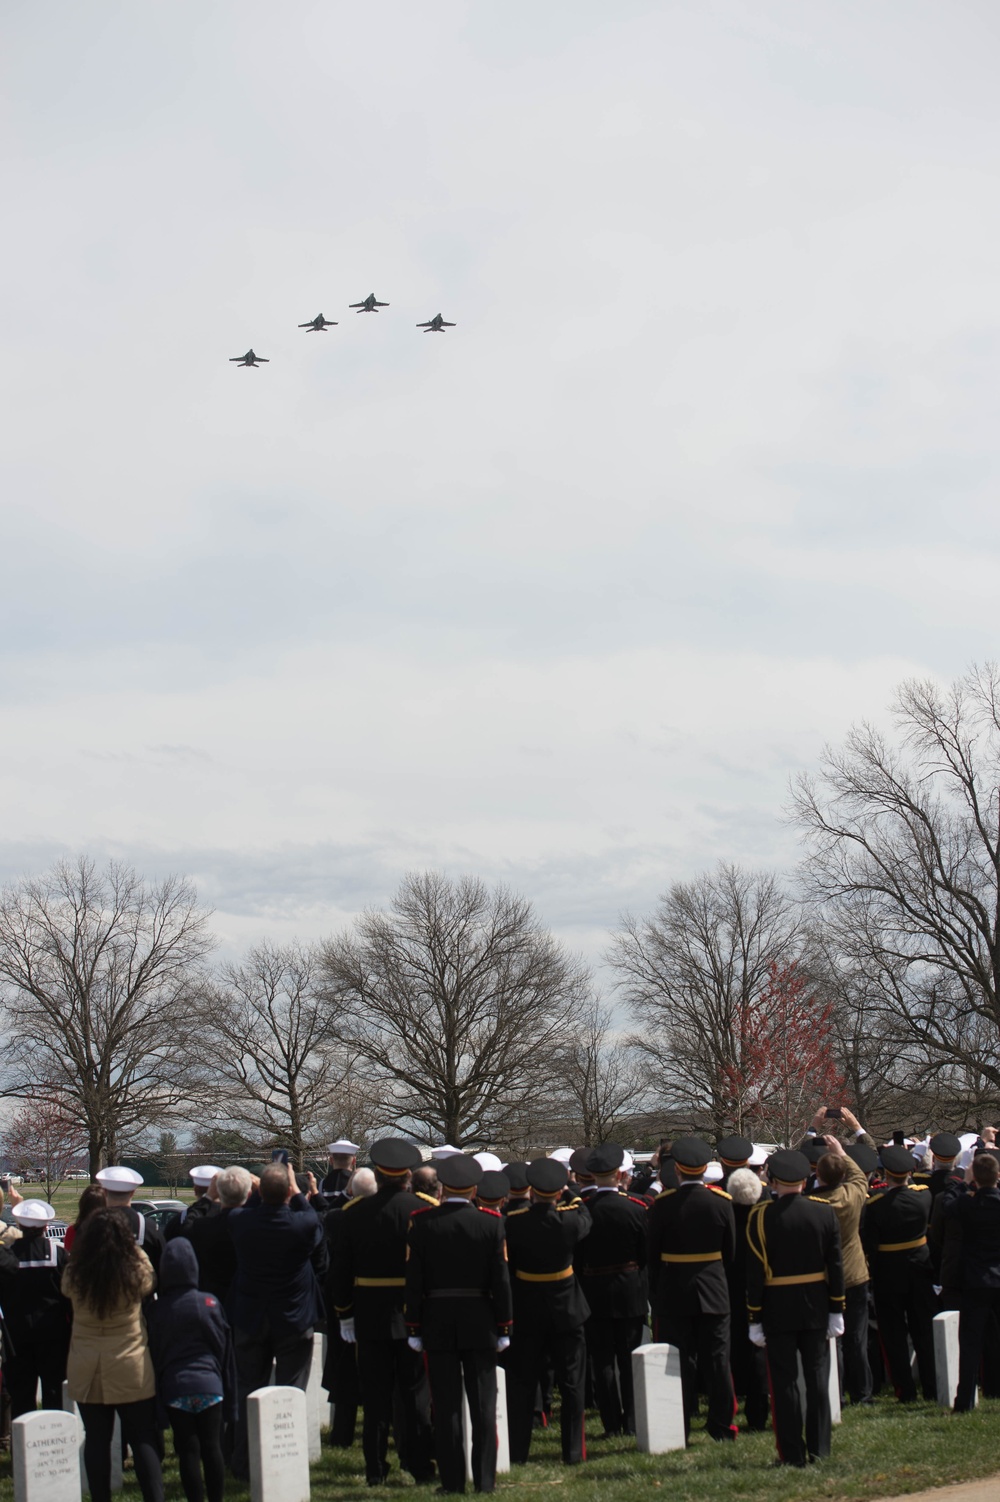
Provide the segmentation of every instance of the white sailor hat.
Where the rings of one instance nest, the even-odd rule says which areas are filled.
[[[748,1166],[755,1167],[759,1167],[766,1163],[769,1154],[767,1148],[754,1143],[752,1152],[748,1160]]]
[[[144,1183],[142,1176],[134,1170],[123,1166],[109,1166],[99,1171],[96,1176],[96,1181],[109,1193],[129,1193],[133,1191]]]
[[[547,1155],[551,1159],[567,1167],[574,1151],[571,1147],[558,1147]]]
[[[633,1156],[627,1149],[624,1152],[623,1160],[621,1166],[621,1171],[625,1172],[630,1174],[634,1172],[635,1164]]]
[[[449,1144],[444,1144],[431,1149],[431,1159],[439,1161],[448,1157],[456,1155],[461,1155],[462,1150]]]
[[[53,1207],[46,1202],[36,1199],[27,1199],[14,1206],[12,1211],[14,1219],[20,1223],[34,1226],[46,1224],[56,1219],[56,1213]]]
[[[189,1176],[195,1186],[208,1186],[217,1175],[223,1171],[220,1167],[212,1165],[199,1165],[189,1169]]]
[[[723,1168],[721,1163],[713,1161],[706,1166],[704,1177],[705,1181],[709,1183],[722,1181],[723,1175]]]
[[[487,1151],[483,1151],[472,1155],[484,1171],[501,1171],[503,1166],[500,1158],[496,1155]]]
[[[351,1156],[355,1155],[359,1152],[360,1148],[358,1144],[353,1143],[347,1139],[339,1139],[328,1144],[327,1150],[329,1155],[334,1156],[338,1155]]]

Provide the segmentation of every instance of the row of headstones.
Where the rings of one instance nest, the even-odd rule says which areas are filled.
[[[309,1464],[320,1456],[322,1339],[319,1335],[308,1389],[272,1386],[253,1392],[247,1401],[252,1502],[310,1502]],[[42,1410],[15,1420],[12,1427],[15,1502],[79,1502],[88,1488],[83,1461],[83,1428],[76,1405],[68,1399],[64,1383],[64,1412]],[[680,1360],[677,1348],[664,1344],[644,1344],[632,1352],[638,1450],[656,1454],[685,1448]],[[958,1382],[958,1312],[945,1312],[933,1320],[939,1405],[952,1407]],[[497,1368],[497,1473],[510,1471],[507,1431],[506,1381],[502,1368]],[[836,1342],[830,1339],[830,1403],[834,1424],[842,1420]],[[116,1418],[112,1449],[112,1490],[122,1489],[120,1429]],[[467,1403],[463,1394],[463,1436],[468,1474],[471,1480],[471,1428]]]

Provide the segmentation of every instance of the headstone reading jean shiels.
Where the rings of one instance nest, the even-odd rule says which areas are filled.
[[[685,1448],[682,1384],[679,1351],[669,1344],[652,1343],[638,1346],[631,1354],[635,1404],[637,1449],[647,1453],[656,1454]]]
[[[309,1502],[310,1492],[306,1394],[298,1388],[286,1386],[260,1388],[248,1396],[247,1405],[251,1500],[255,1502]]]
[[[12,1426],[12,1441],[15,1502],[81,1502],[78,1428],[78,1421],[74,1415],[57,1410],[41,1410],[14,1420]]]

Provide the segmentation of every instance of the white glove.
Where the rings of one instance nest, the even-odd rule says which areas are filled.
[[[499,1353],[507,1350],[510,1346],[510,1338],[507,1336],[498,1336],[497,1341],[497,1352]]]
[[[423,1344],[421,1336],[410,1336],[407,1340],[408,1347],[416,1353],[421,1353],[423,1350]]]
[[[943,1290],[943,1285],[932,1285],[933,1291],[936,1297],[940,1297]]]
[[[836,1337],[843,1336],[845,1328],[844,1315],[839,1313],[830,1313],[828,1316],[828,1325],[827,1329],[828,1337]]]
[[[749,1325],[749,1340],[756,1346],[762,1348],[766,1346],[766,1338],[761,1324],[757,1323]]]
[[[355,1322],[353,1318],[340,1320],[340,1333],[341,1339],[348,1343],[356,1344]]]

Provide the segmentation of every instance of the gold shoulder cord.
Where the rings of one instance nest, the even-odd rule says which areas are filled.
[[[772,1270],[768,1261],[766,1247],[766,1236],[764,1224],[764,1215],[768,1206],[764,1204],[755,1206],[748,1221],[747,1232],[748,1243],[751,1251],[763,1264],[766,1282],[772,1278]],[[756,1228],[759,1239],[759,1246],[755,1244],[753,1233]]]

